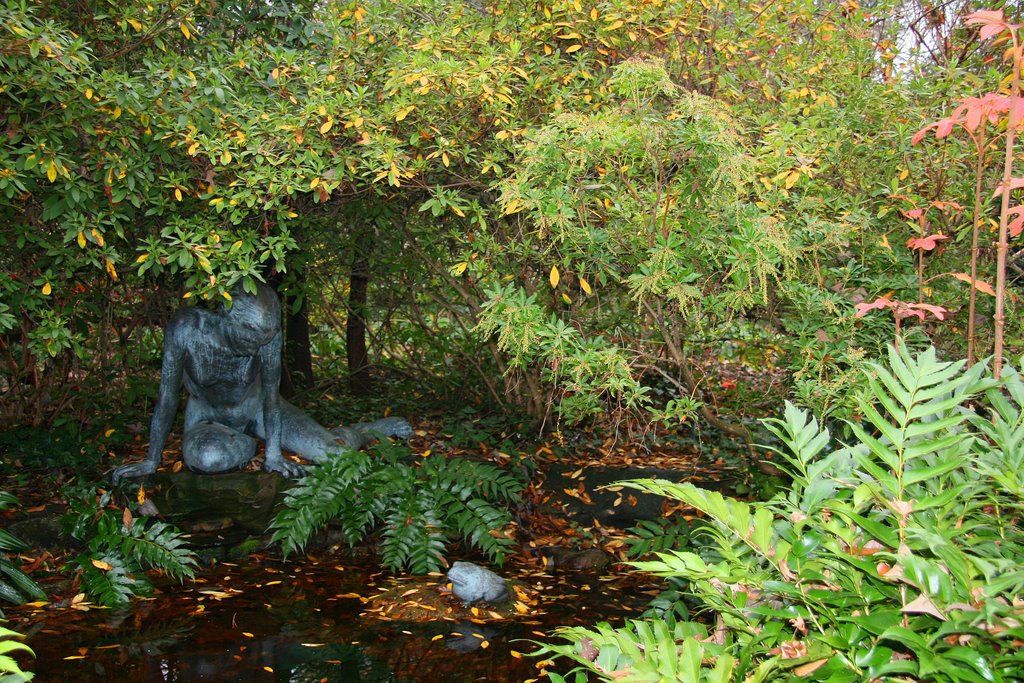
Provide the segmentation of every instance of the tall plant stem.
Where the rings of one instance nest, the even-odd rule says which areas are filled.
[[[983,178],[985,162],[985,149],[986,139],[984,126],[981,127],[975,142],[977,147],[976,176],[972,225],[971,270],[971,284],[969,296],[969,313],[967,337],[967,364],[969,368],[975,361],[975,342],[976,338],[975,319],[977,292],[976,286],[979,255],[979,239],[982,204]]]
[[[1003,358],[1005,315],[1006,267],[1008,247],[1008,226],[1015,132],[1020,117],[1016,115],[1019,104],[1021,57],[1021,51],[1016,32],[1011,33],[1013,40],[1013,70],[1005,147],[1000,219],[997,249],[996,296],[994,321],[995,329],[993,374],[996,379],[1000,377]]]

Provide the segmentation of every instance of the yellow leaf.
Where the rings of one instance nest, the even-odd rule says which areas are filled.
[[[570,297],[565,293],[563,292],[561,296],[564,302],[571,305],[572,301]]]
[[[52,287],[50,283],[46,282],[43,286],[41,291],[44,296],[49,296],[52,291]]]
[[[319,128],[319,132],[323,135],[325,135],[329,132],[333,125],[333,117],[328,116],[326,120]]]
[[[80,248],[85,248],[86,244],[86,238],[83,231],[79,231],[77,237],[77,242]]]
[[[591,20],[593,21],[597,21],[599,17],[599,16],[598,12],[596,8],[592,8],[590,15]]]
[[[138,504],[141,505],[145,502],[146,498],[145,489],[141,483],[138,490],[136,496]]]
[[[177,201],[182,201],[183,197],[180,188],[175,188],[174,191],[174,195]]]
[[[138,20],[132,19],[128,19],[127,21],[136,32],[141,32],[143,28],[142,24]]]
[[[56,181],[57,175],[57,170],[55,162],[51,161],[46,174],[48,179],[52,182]]]
[[[228,291],[222,291],[221,293],[224,299],[228,301],[232,301],[232,297]]]
[[[87,88],[84,93],[86,98],[91,100],[93,96],[93,92],[92,88]]]
[[[274,68],[271,72],[271,78],[275,80],[279,78],[280,74],[280,70],[278,68]]]
[[[191,32],[186,22],[182,22],[179,26],[182,33],[186,39],[191,39]]]
[[[187,149],[187,154],[190,156],[194,156],[199,148],[199,142],[193,142]]]
[[[800,177],[800,172],[797,170],[792,170],[786,175],[785,184],[785,188],[788,189],[792,188]]]
[[[225,198],[221,197],[217,197],[213,199],[208,203],[212,206],[215,206],[223,202]]]
[[[881,236],[880,244],[881,246],[887,249],[892,250],[891,246],[888,240],[886,235]]]
[[[192,296],[192,292],[185,292],[187,293],[183,294],[183,299],[187,299],[191,297]]]
[[[588,295],[592,294],[592,290],[589,284],[586,279],[581,276],[579,278],[579,283],[582,290]]]
[[[310,182],[310,186],[309,184],[310,189],[314,189],[320,182],[320,178],[318,177],[314,177]]]
[[[458,276],[464,273],[468,266],[468,262],[459,262],[450,269],[452,274]]]
[[[107,272],[114,281],[118,281],[118,275],[115,267],[113,263],[110,259],[105,259],[105,264]]]
[[[103,571],[108,571],[114,568],[112,565],[102,560],[92,559],[91,562],[93,566]]]
[[[549,274],[549,281],[552,288],[556,288],[558,286],[560,279],[560,274],[556,266],[552,266],[551,270]]]
[[[91,232],[97,244],[102,248],[105,244],[103,236],[97,229],[93,228]]]
[[[575,44],[566,48],[566,53],[569,54],[573,53],[581,49],[583,45],[579,44]]]
[[[136,259],[136,263],[142,263],[146,261],[149,257],[149,253],[145,253],[141,255]]]
[[[444,166],[447,168],[450,166],[450,160],[447,154],[443,152],[441,155],[441,158]]]
[[[524,208],[518,200],[513,200],[506,204],[504,211],[504,214],[507,215],[513,214],[520,211]]]
[[[409,106],[402,109],[397,113],[395,119],[397,123],[405,119],[408,115],[416,107],[412,106]]]
[[[228,165],[232,160],[232,155],[229,150],[225,150],[221,155],[220,160],[222,165]]]
[[[323,116],[327,116],[327,110],[325,106],[321,105],[318,109],[318,111],[319,115]]]
[[[458,207],[453,205],[450,207],[454,213],[460,217],[465,217],[466,214]]]
[[[909,169],[903,169],[899,175],[899,179],[901,180],[905,180],[909,175]]]
[[[624,20],[618,19],[606,27],[606,30],[613,31],[620,28],[624,25]]]

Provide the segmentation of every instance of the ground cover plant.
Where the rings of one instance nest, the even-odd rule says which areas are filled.
[[[654,558],[633,563],[637,569],[684,581],[695,621],[667,617],[559,631],[560,642],[543,645],[540,653],[570,658],[581,666],[563,680],[583,681],[589,671],[602,680],[757,681],[780,680],[854,681],[873,680],[958,681],[1014,681],[1024,675],[1020,597],[1024,584],[1024,535],[1020,515],[1024,501],[1021,443],[1024,438],[1024,378],[1009,365],[997,381],[987,365],[939,361],[933,349],[913,356],[903,346],[891,348],[888,363],[870,366],[867,390],[857,397],[862,419],[849,425],[854,439],[840,444],[808,413],[788,404],[783,418],[768,423],[781,442],[782,465],[792,477],[790,489],[765,502],[746,503],[690,484],[638,479],[624,485],[667,495],[705,514],[711,522],[698,549],[659,551]]]

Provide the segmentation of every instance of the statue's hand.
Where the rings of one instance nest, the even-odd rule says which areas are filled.
[[[115,469],[112,475],[113,484],[116,484],[125,478],[134,478],[153,474],[157,468],[157,464],[148,460],[143,462],[119,467]]]
[[[263,466],[264,470],[270,472],[277,472],[288,478],[299,478],[305,476],[306,472],[306,467],[282,457],[274,459],[265,459]]]

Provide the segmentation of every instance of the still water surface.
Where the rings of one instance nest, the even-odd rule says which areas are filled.
[[[517,571],[536,598],[528,613],[496,622],[482,609],[473,624],[448,596],[441,596],[439,605],[448,601],[460,616],[445,615],[423,622],[381,620],[368,611],[380,606],[376,596],[389,580],[376,569],[305,560],[301,562],[264,561],[259,564],[220,565],[204,571],[198,582],[163,586],[160,594],[122,609],[13,609],[7,616],[25,634],[37,657],[26,664],[40,683],[55,681],[140,683],[208,681],[313,682],[416,682],[523,681],[538,677],[535,658],[516,656],[536,648],[521,639],[535,639],[559,625],[586,624],[637,614],[657,587],[647,577]],[[411,583],[396,593],[413,602],[419,598]],[[439,588],[427,584],[419,590],[437,592]]]

